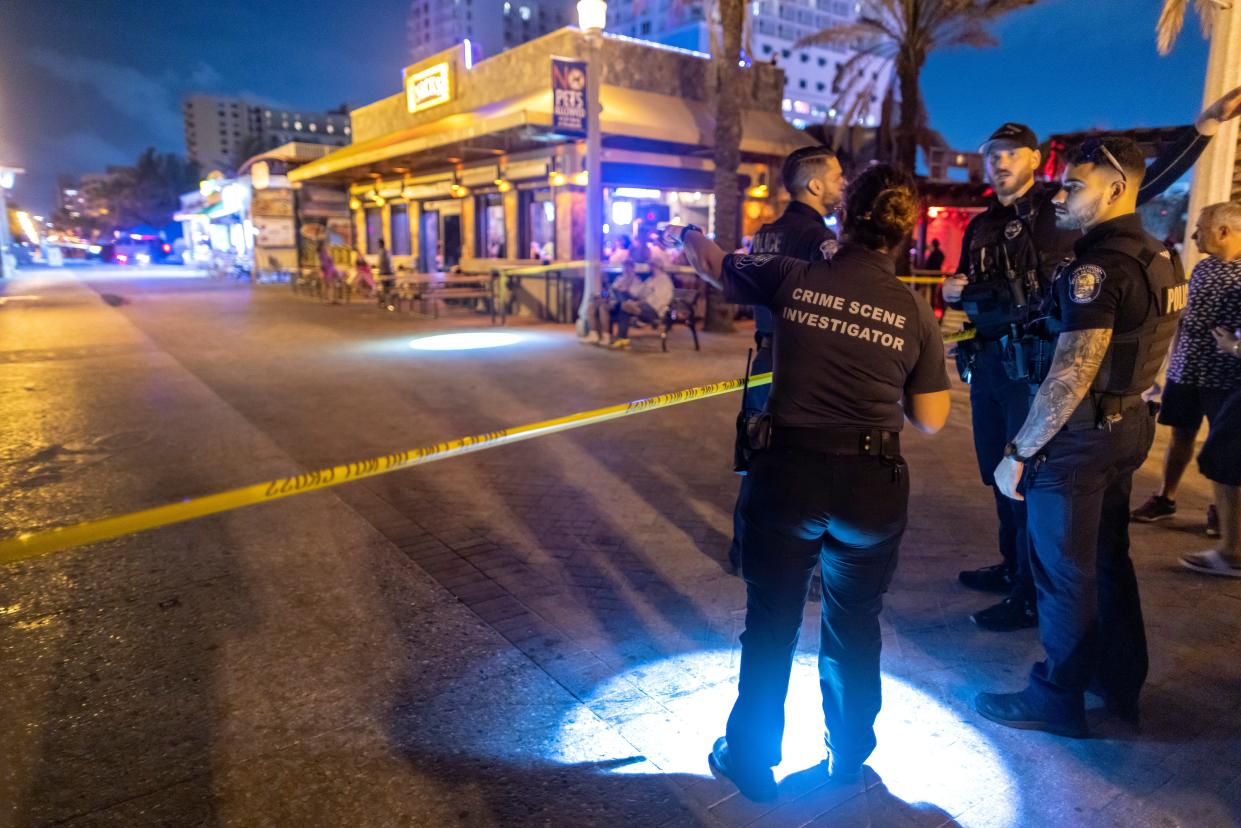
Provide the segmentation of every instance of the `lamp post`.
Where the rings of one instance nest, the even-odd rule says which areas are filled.
[[[14,185],[16,175],[24,172],[22,168],[10,167],[0,165],[0,279],[9,278],[9,262],[11,258],[11,240],[9,234],[9,226],[6,194]]]
[[[602,249],[601,238],[603,218],[603,208],[601,164],[600,83],[601,61],[597,59],[606,22],[607,3],[603,0],[578,0],[577,7],[579,27],[584,33],[587,46],[585,60],[587,64],[587,114],[586,162],[585,249],[586,266],[583,295],[577,322],[579,333],[585,333],[586,313],[591,298],[602,290]]]

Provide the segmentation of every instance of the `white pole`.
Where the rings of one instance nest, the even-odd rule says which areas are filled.
[[[602,33],[599,29],[590,29],[586,31],[587,51],[587,101],[588,123],[586,147],[586,170],[587,174],[585,216],[585,254],[586,264],[583,295],[577,325],[579,332],[585,333],[586,313],[590,300],[602,291],[602,249],[601,240],[603,217],[603,204],[601,164],[601,134],[600,75],[602,71],[600,56]]]
[[[1188,223],[1182,259],[1188,272],[1201,256],[1191,237],[1199,212],[1207,205],[1228,200],[1231,196],[1238,145],[1238,120],[1234,119],[1222,124],[1196,165],[1193,175],[1188,211]],[[1204,107],[1212,103],[1226,92],[1241,84],[1241,3],[1234,2],[1230,8],[1218,10],[1212,33],[1204,93]]]

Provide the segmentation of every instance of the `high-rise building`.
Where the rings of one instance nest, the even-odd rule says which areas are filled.
[[[485,58],[576,22],[575,3],[571,0],[516,0],[500,3],[495,0],[423,0],[412,0],[407,25],[410,50],[410,62],[414,63],[464,41],[470,41],[475,59]]]
[[[853,0],[750,0],[747,12],[751,20],[750,60],[777,63],[787,74],[783,107],[785,118],[800,128],[815,123],[841,123],[850,113],[836,110],[835,105],[847,80],[840,72],[854,53],[846,47],[817,47],[798,49],[794,45],[800,38],[828,28],[853,22],[858,10]],[[709,51],[710,45],[701,5],[678,4],[665,0],[608,0],[608,31],[700,51]],[[867,99],[854,108],[853,124],[877,126],[889,69],[870,66],[863,70],[871,74],[869,80],[852,88],[868,87]]]
[[[251,155],[293,141],[343,146],[351,142],[350,117],[344,108],[328,112],[286,110],[264,106],[237,98],[207,95],[191,95],[184,100],[183,109],[187,157],[198,164],[201,171],[234,169]]]

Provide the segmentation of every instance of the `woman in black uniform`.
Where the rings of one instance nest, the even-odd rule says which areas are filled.
[[[942,428],[950,408],[942,338],[929,305],[896,279],[893,254],[913,228],[919,210],[911,178],[889,165],[871,166],[847,188],[843,247],[830,261],[812,263],[787,257],[726,255],[696,228],[669,228],[669,237],[683,243],[690,263],[704,279],[722,289],[731,303],[767,305],[775,315],[774,378],[764,421],[752,438],[756,453],[739,499],[747,602],[738,698],[727,723],[726,737],[716,741],[710,760],[715,771],[731,779],[749,799],[773,799],[777,791],[771,769],[780,762],[785,698],[813,567],[821,565],[823,590],[819,669],[833,780],[855,781],[876,743],[873,724],[881,706],[879,614],[905,526],[910,479],[898,445],[904,419],[930,434]]]

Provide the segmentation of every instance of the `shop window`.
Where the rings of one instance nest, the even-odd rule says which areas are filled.
[[[382,209],[377,206],[365,208],[366,245],[364,253],[373,254],[378,253],[378,243],[382,236]]]
[[[521,245],[517,253],[517,258],[544,259],[553,259],[555,255],[555,206],[550,189],[522,190],[519,195],[519,233]]]
[[[477,226],[475,236],[477,249],[474,254],[481,258],[508,258],[507,243],[504,217],[503,194],[493,193],[476,197],[476,218]]]
[[[390,251],[392,255],[406,256],[411,254],[411,241],[408,205],[401,203],[393,203],[390,208],[390,224],[391,228]]]

